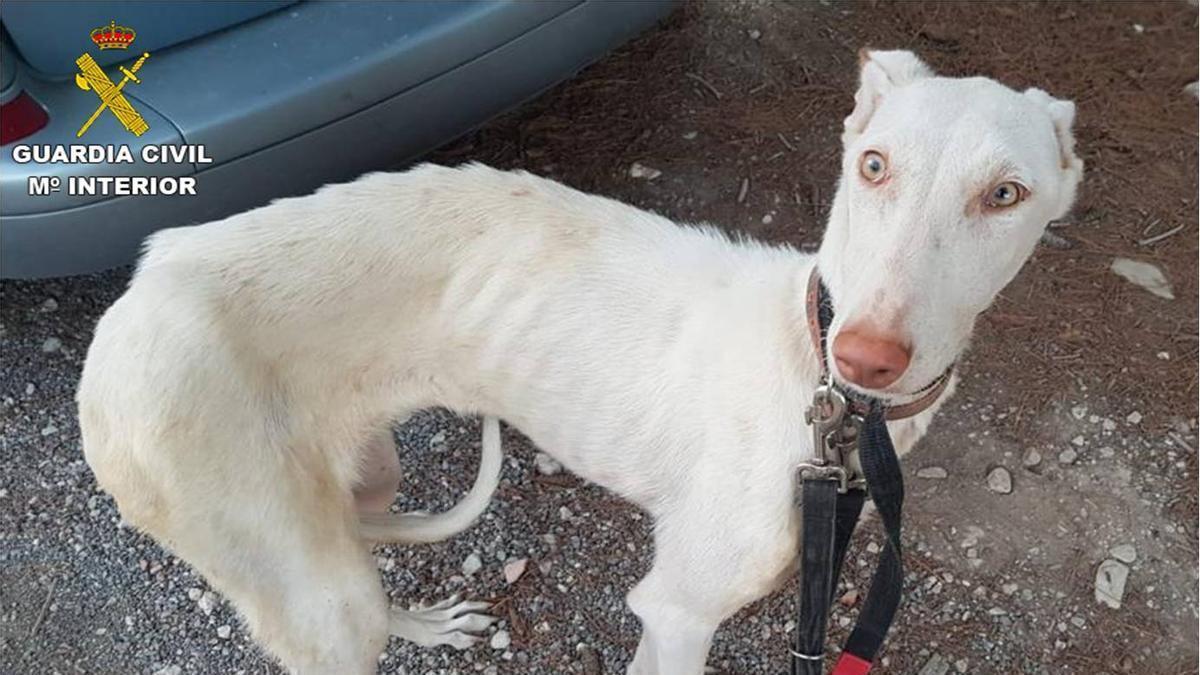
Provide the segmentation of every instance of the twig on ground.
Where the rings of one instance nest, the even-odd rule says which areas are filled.
[[[1196,449],[1180,435],[1173,431],[1168,433],[1168,435],[1171,439],[1191,452],[1195,454]]]
[[[54,577],[47,592],[46,597],[41,607],[29,634],[30,639],[35,637],[45,619],[50,604],[57,586],[58,578]]]
[[[709,82],[697,74],[688,72],[690,73],[685,73],[685,76],[697,82],[709,91],[717,100],[721,100],[723,96],[717,88]]]
[[[777,135],[782,144],[790,151],[795,151],[795,148],[788,142],[786,138],[782,133],[778,133]]]
[[[1139,246],[1148,246],[1171,237],[1184,229],[1184,225],[1180,225],[1160,234],[1144,239],[1140,240],[1137,242]]]
[[[738,195],[736,200],[739,204],[744,202],[748,193],[750,182],[749,177],[742,179]]]

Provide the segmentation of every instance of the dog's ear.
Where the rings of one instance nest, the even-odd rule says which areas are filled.
[[[860,86],[855,95],[855,106],[853,112],[844,120],[845,133],[842,139],[847,140],[859,134],[865,129],[879,102],[891,90],[934,75],[931,69],[912,52],[903,50],[877,51],[864,48],[859,51],[860,77]]]
[[[1069,209],[1074,200],[1076,188],[1082,176],[1084,162],[1075,154],[1075,142],[1072,129],[1075,116],[1075,106],[1073,102],[1054,98],[1040,89],[1032,88],[1025,91],[1023,95],[1043,108],[1051,119],[1059,151],[1060,167],[1066,175],[1065,189],[1060,210],[1060,216]]]
[[[1075,116],[1075,105],[1071,101],[1056,99],[1040,89],[1032,88],[1025,91],[1024,95],[1046,110],[1053,124],[1060,154],[1061,168],[1066,171],[1082,172],[1083,162],[1076,156],[1074,148],[1075,144],[1072,129]]]

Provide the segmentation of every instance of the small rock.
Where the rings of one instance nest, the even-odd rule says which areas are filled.
[[[182,671],[181,667],[177,665],[170,665],[157,669],[159,670],[154,671],[152,675],[181,675]]]
[[[1082,447],[1086,443],[1086,439],[1081,435],[1078,435],[1071,440],[1072,444],[1078,447]]]
[[[479,555],[475,553],[471,553],[466,557],[461,566],[461,570],[464,576],[470,577],[477,573],[482,567],[482,561]]]
[[[748,35],[751,39],[756,41],[760,39],[762,34],[758,29],[752,29],[748,31]]]
[[[1022,461],[1023,466],[1027,468],[1033,468],[1039,465],[1042,460],[1042,456],[1038,450],[1034,448],[1027,448],[1023,456]]]
[[[962,673],[968,673],[969,661],[966,659],[960,659],[955,662],[955,668],[957,672]]]
[[[1069,448],[1059,453],[1058,458],[1059,463],[1066,465],[1073,464],[1078,457],[1078,453],[1073,449]]]
[[[1072,408],[1071,411],[1072,416],[1077,420],[1082,420],[1086,415],[1088,409],[1086,405],[1077,405]]]
[[[26,383],[25,390],[25,395],[29,396],[30,395],[34,394],[36,390],[36,386],[32,383]]]
[[[1124,564],[1116,560],[1108,559],[1101,563],[1097,570],[1094,591],[1096,601],[1113,609],[1120,609],[1129,572],[1129,568]]]
[[[1016,593],[1018,589],[1018,584],[1014,583],[1007,583],[1002,585],[1001,590],[1006,595],[1012,595]]]
[[[1075,242],[1065,237],[1059,235],[1047,229],[1042,234],[1040,242],[1052,248],[1062,250],[1067,250],[1072,249],[1076,246]]]
[[[683,133],[682,136],[685,140],[694,140],[698,135],[698,131],[691,131]]]
[[[1136,561],[1137,557],[1136,550],[1134,546],[1130,544],[1120,544],[1111,548],[1109,552],[1112,557],[1123,563],[1130,564]]]
[[[1082,629],[1086,626],[1086,622],[1084,618],[1077,615],[1076,616],[1072,616],[1070,620],[1071,624],[1078,628]]]
[[[603,675],[603,668],[600,658],[595,649],[585,645],[581,648],[577,648],[578,653],[583,675]]]
[[[843,606],[848,608],[854,606],[857,602],[859,595],[858,591],[855,589],[850,589],[839,598],[839,603]]]
[[[428,444],[431,448],[436,446],[445,445],[446,435],[444,430],[440,430],[428,439]]]
[[[189,599],[193,601],[198,601],[203,594],[203,590],[199,588],[190,588],[187,592]]]
[[[1185,86],[1183,89],[1184,93],[1190,95],[1194,98],[1200,98],[1200,92],[1198,92],[1198,87],[1200,87],[1200,82],[1194,81]]]
[[[53,298],[48,298],[40,305],[40,311],[48,313],[55,312],[58,308],[58,302]]]
[[[1160,351],[1156,353],[1156,356],[1159,360],[1168,361],[1170,360],[1170,353],[1166,351]]]
[[[516,582],[524,573],[526,569],[528,561],[526,558],[519,558],[504,564],[503,573],[506,583],[510,585]]]
[[[52,422],[44,427],[40,430],[41,436],[46,437],[57,433],[58,429]]]
[[[635,178],[650,180],[656,179],[662,175],[661,171],[651,167],[642,164],[638,162],[634,162],[630,167],[629,172],[630,177]]]
[[[1101,457],[1106,459],[1114,456],[1115,450],[1110,446],[1104,446],[1099,449],[1099,453]]]
[[[876,542],[872,541],[867,544],[866,550],[871,554],[878,554],[881,549],[879,545]]]
[[[1012,477],[1010,472],[1003,467],[998,466],[992,469],[987,476],[987,485],[990,490],[999,494],[1010,494],[1013,489]]]
[[[980,527],[973,525],[968,525],[966,528],[966,536],[960,544],[960,548],[972,548],[977,546],[980,539],[984,537],[985,531]]]
[[[944,479],[948,477],[948,473],[946,469],[936,466],[932,466],[930,467],[924,467],[918,470],[916,474],[918,478],[927,479]]]
[[[511,637],[507,630],[499,630],[491,636],[489,643],[491,647],[496,650],[506,650],[511,644]]]
[[[569,508],[565,506],[561,506],[559,510],[559,515],[561,520],[568,521],[572,518],[573,514]]]
[[[935,653],[931,657],[920,670],[918,675],[945,675],[949,670],[949,665],[943,657]]]
[[[232,631],[231,626],[227,625],[220,625],[216,630],[217,636],[221,639],[230,639]]]
[[[1109,418],[1104,418],[1102,421],[1102,427],[1105,432],[1111,432],[1116,430],[1117,426],[1115,421]]]
[[[773,214],[766,214],[761,218],[761,223],[765,225],[773,222]]]
[[[200,610],[206,615],[211,615],[216,605],[216,596],[210,591],[205,591],[197,600],[197,604]]]
[[[538,452],[535,456],[535,467],[538,473],[542,475],[555,475],[561,472],[563,468],[562,464],[549,455],[542,452]]]
[[[41,347],[42,352],[47,353],[55,352],[60,350],[62,346],[62,343],[60,339],[56,337],[47,338],[42,344]]]
[[[1140,424],[1143,418],[1142,414],[1138,411],[1133,411],[1126,417],[1126,421],[1130,424],[1135,425]]]
[[[1157,266],[1149,263],[1123,258],[1115,258],[1110,267],[1111,271],[1132,283],[1141,287],[1156,296],[1170,300],[1175,298],[1171,285]]]

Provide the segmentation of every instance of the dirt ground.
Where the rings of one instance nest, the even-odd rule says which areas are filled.
[[[1177,674],[1197,671],[1197,253],[1197,100],[1182,89],[1197,78],[1197,10],[1184,2],[930,2],[795,3],[716,0],[687,3],[661,25],[554,90],[431,155],[442,164],[472,161],[525,169],[685,221],[700,221],[811,252],[819,243],[838,164],[841,121],[851,108],[859,47],[912,48],[944,75],[988,75],[1017,88],[1035,86],[1077,103],[1076,148],[1088,166],[1075,211],[1055,227],[1018,278],[980,320],[959,391],[906,462],[906,597],[877,671],[881,673]],[[0,468],[0,673],[280,673],[245,635],[228,605],[205,594],[205,582],[148,539],[115,527],[117,516],[80,461],[71,395],[92,325],[129,276],[126,270],[84,279],[0,284],[4,461]],[[565,474],[539,475],[528,443],[510,430],[503,488],[482,523],[455,540],[425,547],[380,547],[376,552],[385,586],[398,604],[460,591],[497,600],[511,645],[458,652],[421,650],[393,639],[380,664],[384,673],[619,673],[637,645],[638,624],[622,597],[648,567],[652,551],[646,517],[614,496]],[[402,508],[448,508],[473,477],[478,454],[476,424],[433,412],[397,430],[405,476]],[[717,635],[709,664],[723,674],[783,672],[796,590],[790,585],[729,619]],[[1133,547],[1128,586],[1119,610],[1098,604],[1092,591],[1098,567],[1119,546]],[[870,522],[857,534],[842,591],[865,593],[882,536]],[[1175,300],[1159,299],[1108,270],[1115,256],[1154,263],[1173,285]],[[839,643],[862,602],[846,601],[833,611],[833,640]],[[1010,495],[989,491],[985,476],[999,466],[1014,478]],[[528,569],[516,584],[506,584],[499,570],[514,557],[529,558]],[[635,162],[662,172],[654,179],[630,177]],[[481,557],[481,571],[464,575],[463,561]]]

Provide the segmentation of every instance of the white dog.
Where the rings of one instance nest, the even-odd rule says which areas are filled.
[[[796,465],[812,451],[803,415],[818,379],[819,357],[806,329],[805,287],[815,263],[837,310],[830,334],[832,376],[847,387],[900,403],[941,375],[965,348],[974,320],[1028,258],[1047,222],[1067,212],[1082,172],[1070,131],[1075,108],[1036,89],[1018,93],[986,78],[938,78],[909,51],[864,52],[855,108],[845,122],[842,174],[819,256],[728,239],[713,229],[678,226],[664,218],[520,172],[506,173],[475,165],[454,169],[425,165],[402,174],[376,174],[204,226],[163,231],[152,238],[128,292],[101,318],[77,394],[85,454],[101,485],[115,497],[123,517],[187,560],[236,606],[259,643],[297,673],[340,675],[373,673],[389,633],[426,645],[467,646],[490,622],[481,603],[443,603],[420,613],[390,609],[364,539],[416,542],[442,538],[467,527],[491,497],[501,466],[497,417],[513,425],[572,471],[637,503],[656,519],[654,566],[627,597],[644,630],[629,673],[701,674],[714,631],[724,618],[771,590],[797,553]],[[467,499],[446,515],[388,515],[399,472],[389,430],[394,420],[431,405],[487,416],[481,474]],[[923,433],[933,409],[891,427],[901,453]]]

